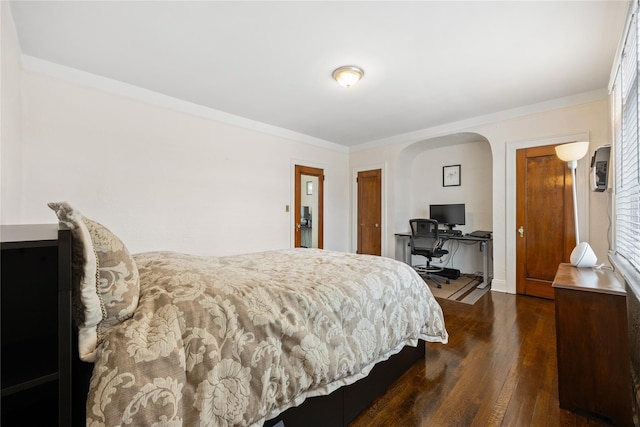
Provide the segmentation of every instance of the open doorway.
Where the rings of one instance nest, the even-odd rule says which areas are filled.
[[[323,195],[324,173],[323,169],[316,168],[300,165],[295,165],[295,176],[294,237],[295,247],[318,248],[323,248]]]
[[[491,147],[486,137],[476,133],[458,133],[423,140],[406,147],[398,156],[398,162],[394,172],[395,178],[393,205],[394,211],[393,224],[395,233],[406,232],[409,228],[409,218],[430,218],[430,204],[465,204],[465,225],[460,225],[456,228],[464,234],[476,231],[492,231],[494,223],[493,214],[493,159]],[[485,271],[485,256],[478,246],[450,241],[447,245],[450,255],[442,258],[442,267],[458,269],[461,273],[478,274]],[[459,185],[451,185],[445,181],[445,171],[449,165],[459,165]],[[395,258],[406,259],[407,241],[397,235],[394,244]],[[492,265],[492,257],[487,262]],[[494,281],[492,277],[492,289]]]

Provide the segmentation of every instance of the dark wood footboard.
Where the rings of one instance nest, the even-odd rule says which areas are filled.
[[[326,396],[321,396],[307,399],[299,406],[288,409],[277,417],[264,423],[264,427],[271,427],[282,421],[285,427],[303,426],[308,427],[331,427],[346,426],[391,386],[391,384],[419,360],[424,358],[425,348],[424,342],[420,341],[416,347],[407,346],[399,353],[393,356],[388,360],[380,363],[373,368],[369,375],[353,384],[341,388]],[[73,395],[69,409],[73,408],[72,413],[73,426],[84,426],[86,418],[86,401],[93,364],[83,362],[79,360],[76,349],[74,355],[72,388]]]
[[[266,421],[264,427],[271,427],[282,421],[285,427],[303,426],[308,427],[331,427],[346,426],[374,401],[379,396],[385,392],[391,384],[415,363],[424,357],[425,347],[424,341],[420,341],[417,347],[406,347],[399,353],[393,356],[388,360],[380,363],[374,367],[368,376],[348,386],[341,387],[329,395],[310,398],[304,401],[300,406],[291,408],[287,410],[274,419]]]

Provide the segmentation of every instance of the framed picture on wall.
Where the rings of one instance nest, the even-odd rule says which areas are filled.
[[[443,167],[443,187],[456,186],[461,186],[461,165],[450,165]]]

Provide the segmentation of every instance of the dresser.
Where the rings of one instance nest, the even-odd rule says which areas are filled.
[[[66,229],[59,229],[58,224],[39,224],[35,225],[2,225],[0,229],[1,270],[0,295],[1,305],[0,318],[1,422],[3,426],[38,425],[70,426],[71,366],[71,307],[70,302],[71,274],[71,232]]]
[[[587,413],[610,420],[617,426],[633,426],[631,403],[631,380],[625,287],[614,272],[608,269],[575,268],[569,264],[560,264],[553,283],[555,298],[559,401],[560,408]]]

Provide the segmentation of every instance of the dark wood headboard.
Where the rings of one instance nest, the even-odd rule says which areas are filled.
[[[58,355],[59,373],[59,422],[60,427],[73,426],[84,426],[86,422],[85,411],[86,401],[93,365],[80,360],[78,352],[77,330],[73,323],[72,314],[72,299],[71,295],[72,281],[72,249],[73,237],[71,231],[65,226],[60,223],[58,236],[58,327],[59,351]]]

